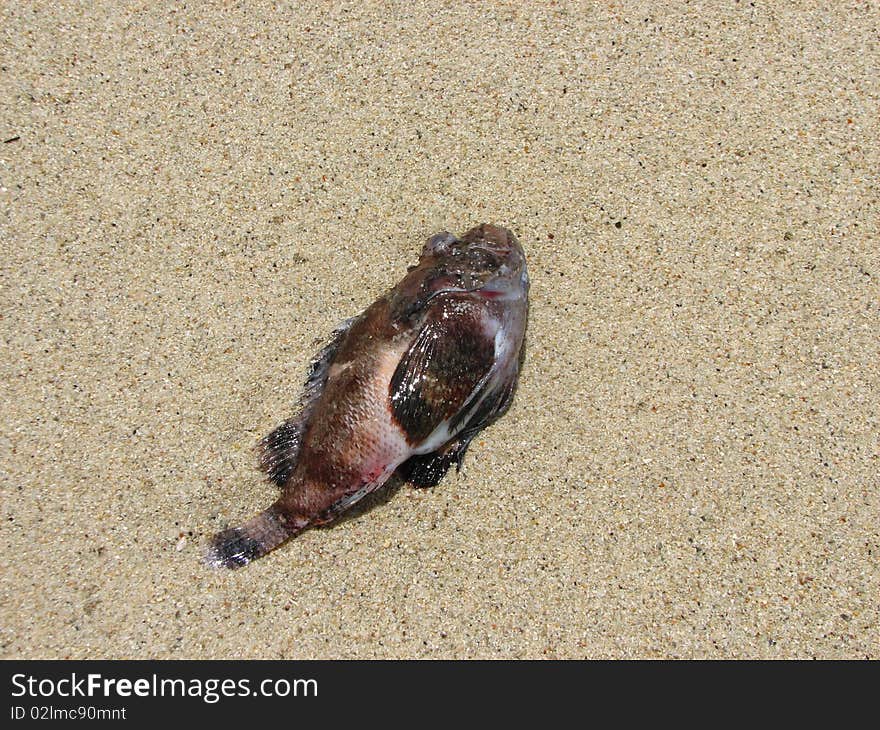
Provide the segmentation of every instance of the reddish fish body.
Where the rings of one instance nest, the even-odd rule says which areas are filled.
[[[519,374],[528,304],[528,279],[523,251],[510,230],[485,224],[469,230],[461,239],[442,232],[427,241],[420,259],[399,284],[356,317],[342,324],[313,362],[297,414],[262,440],[261,466],[283,491],[275,503],[240,527],[225,530],[213,537],[206,560],[212,565],[236,568],[261,556],[308,527],[329,522],[366,495],[383,485],[395,472],[416,486],[434,486],[454,463],[459,465],[473,436],[508,411]]]

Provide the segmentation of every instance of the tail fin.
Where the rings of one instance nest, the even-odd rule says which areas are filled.
[[[308,520],[290,513],[279,500],[240,527],[231,528],[218,533],[212,538],[205,557],[205,562],[213,567],[239,568],[264,555],[303,530],[308,524]]]

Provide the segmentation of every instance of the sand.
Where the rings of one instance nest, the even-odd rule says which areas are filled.
[[[196,3],[174,10],[151,3],[5,3],[0,11],[0,315],[2,535],[0,632],[3,658],[207,658],[880,657],[880,150],[880,11],[874,2],[724,2],[678,3],[320,5]],[[256,468],[253,445],[291,412],[310,357],[337,322],[360,311],[401,277],[428,235],[485,221],[510,226],[527,250],[532,286],[527,360],[513,409],[473,444],[463,471],[431,490],[397,489],[332,529],[312,530],[244,571],[212,572],[199,562],[206,537],[266,506],[275,494]]]

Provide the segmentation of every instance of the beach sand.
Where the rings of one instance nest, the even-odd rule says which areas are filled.
[[[274,3],[202,4],[174,11],[145,3],[6,3],[0,11],[0,259],[2,549],[0,575],[2,656],[37,658],[277,658],[880,657],[880,147],[880,12],[875,2],[725,2],[540,4],[351,3],[311,9]],[[207,536],[269,504],[275,492],[257,470],[253,446],[291,413],[310,358],[338,321],[359,312],[401,278],[429,235],[486,221],[512,227],[527,251],[532,283],[527,359],[513,409],[473,444],[462,470],[431,490],[395,489],[334,528],[312,530],[242,571],[211,571],[199,561]]]

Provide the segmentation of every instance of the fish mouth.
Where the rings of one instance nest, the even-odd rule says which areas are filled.
[[[504,277],[491,282],[484,286],[473,289],[468,292],[488,300],[510,299],[520,296],[528,289],[527,278],[524,282],[522,277]]]
[[[446,287],[431,293],[424,301],[426,303],[431,301],[438,297],[446,295],[464,294],[475,295],[490,300],[494,300],[509,296],[509,289],[505,287],[495,287],[491,285],[479,285],[471,287],[457,286]]]

